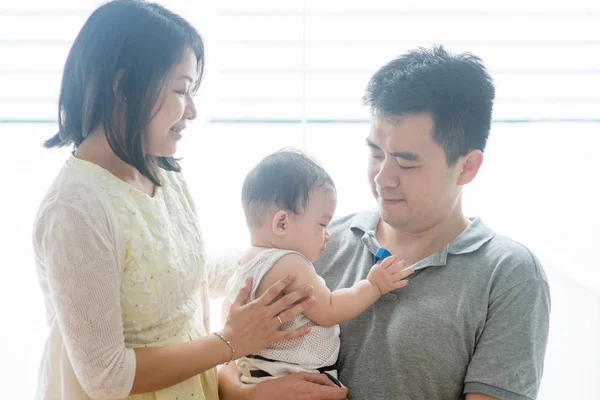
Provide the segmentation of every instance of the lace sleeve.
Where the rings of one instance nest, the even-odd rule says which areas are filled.
[[[80,385],[91,398],[120,398],[128,396],[133,385],[136,363],[134,351],[125,347],[124,342],[122,314],[120,303],[120,290],[123,259],[116,246],[116,238],[109,214],[100,200],[82,190],[66,199],[57,200],[48,206],[39,214],[34,231],[34,247],[38,264],[45,273],[47,291],[45,295],[55,313],[67,354]]]
[[[229,251],[224,254],[219,255],[211,254],[207,255],[205,265],[209,290],[209,294],[210,300],[224,296],[227,283],[235,270],[237,264],[244,251]],[[172,175],[181,189],[187,199],[189,204],[197,219],[197,209],[193,197],[190,192],[189,187],[182,174],[178,173]]]
[[[206,265],[209,290],[211,299],[224,296],[226,287],[229,280],[232,277],[239,260],[244,252],[242,251],[230,251],[222,255],[217,256],[209,254]]]

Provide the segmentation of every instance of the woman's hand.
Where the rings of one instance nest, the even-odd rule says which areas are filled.
[[[235,358],[239,358],[259,351],[278,341],[298,338],[310,332],[310,328],[306,327],[291,331],[280,331],[281,324],[290,321],[314,303],[314,297],[309,297],[314,287],[308,285],[287,294],[275,301],[282,293],[284,289],[295,281],[296,276],[292,273],[272,285],[260,298],[248,303],[252,285],[252,279],[248,278],[231,307],[227,320],[221,334],[230,341],[235,351]]]

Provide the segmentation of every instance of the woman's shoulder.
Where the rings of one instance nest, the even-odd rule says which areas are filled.
[[[33,225],[33,242],[36,255],[50,243],[59,243],[53,246],[69,245],[78,241],[85,240],[84,236],[93,237],[103,237],[108,242],[119,243],[116,239],[119,234],[116,228],[116,212],[102,181],[98,175],[88,173],[83,169],[71,165],[67,162],[62,168],[48,189],[39,206]],[[62,239],[58,242],[54,240],[57,235]],[[116,244],[117,252],[122,248]]]
[[[99,212],[105,213],[110,210],[110,201],[107,194],[105,185],[100,176],[94,174],[81,167],[70,158],[63,166],[49,187],[41,202],[38,213],[38,218],[43,214],[65,212],[70,210],[95,214]]]

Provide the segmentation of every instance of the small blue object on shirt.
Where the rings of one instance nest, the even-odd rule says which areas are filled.
[[[384,259],[392,255],[387,249],[383,248],[379,248],[373,257],[374,263],[376,263],[380,260]]]

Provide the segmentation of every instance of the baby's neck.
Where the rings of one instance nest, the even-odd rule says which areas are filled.
[[[252,247],[261,248],[278,248],[281,244],[279,239],[275,234],[270,234],[264,230],[255,229],[257,230],[250,229],[250,242]]]
[[[277,238],[272,238],[267,235],[258,234],[257,232],[250,232],[250,238],[251,246],[244,254],[240,259],[240,263],[243,264],[249,261],[259,253],[265,249],[278,248],[282,248],[280,243],[278,243]]]

